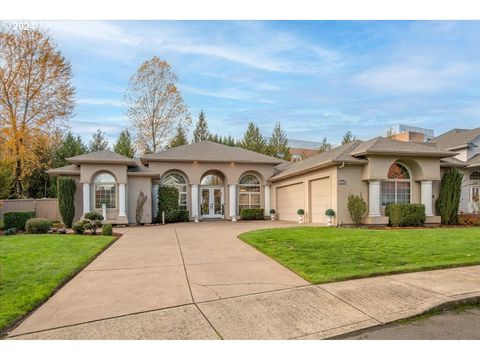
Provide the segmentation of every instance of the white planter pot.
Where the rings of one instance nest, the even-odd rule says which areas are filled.
[[[327,225],[328,226],[332,226],[333,224],[333,216],[328,216]]]
[[[304,216],[299,216],[298,221],[299,224],[303,224],[304,222]]]
[[[274,221],[275,219],[275,214],[271,214],[270,213],[271,221]]]

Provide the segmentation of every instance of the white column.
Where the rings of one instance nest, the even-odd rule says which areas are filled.
[[[159,185],[157,184],[153,184],[152,189],[152,218],[155,220],[157,218],[158,214],[158,195]]]
[[[237,201],[237,188],[236,190],[237,185],[235,184],[230,184],[229,187],[229,215],[231,216],[232,220],[233,221],[237,221],[236,217]]]
[[[264,212],[266,216],[270,216],[271,202],[271,189],[270,185],[265,185],[264,188],[264,211],[266,212]]]
[[[191,185],[191,195],[192,213],[192,217],[194,217],[196,223],[197,221],[198,223],[199,211],[199,205],[198,203],[199,201],[198,184],[195,184]]]
[[[126,191],[125,184],[119,184],[119,217],[126,217]]]
[[[83,214],[90,212],[90,184],[88,183],[83,183]]]
[[[380,181],[374,180],[370,181],[369,182],[369,211],[368,216],[372,217],[381,216],[380,209]]]
[[[421,202],[425,207],[425,212],[426,216],[433,216],[432,195],[432,181],[421,181]]]

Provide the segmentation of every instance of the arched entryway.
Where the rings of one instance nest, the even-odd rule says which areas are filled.
[[[225,177],[220,171],[209,171],[203,175],[200,184],[200,216],[203,218],[224,218],[225,214],[225,195]]]

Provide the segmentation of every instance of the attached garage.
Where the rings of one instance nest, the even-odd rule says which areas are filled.
[[[311,222],[316,223],[327,223],[327,218],[325,214],[326,210],[332,207],[331,198],[331,190],[330,177],[325,177],[327,178],[318,179],[310,181],[310,192]]]
[[[300,209],[304,209],[304,183],[298,183],[296,184],[290,185],[277,188],[276,198],[277,200],[277,211],[279,220],[291,221],[295,221],[298,219],[297,210]]]

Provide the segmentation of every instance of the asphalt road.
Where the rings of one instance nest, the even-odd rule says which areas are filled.
[[[472,307],[463,307],[433,315],[409,320],[403,323],[396,323],[354,334],[356,335],[342,338],[349,340],[480,340],[480,304]]]

